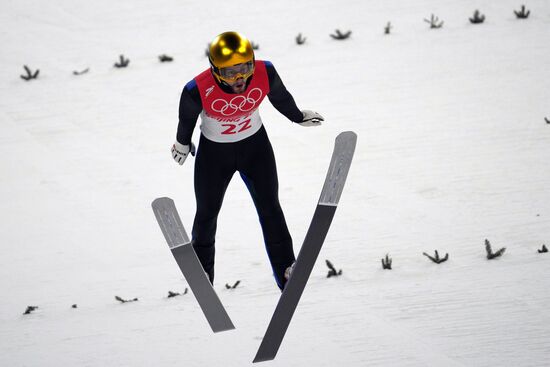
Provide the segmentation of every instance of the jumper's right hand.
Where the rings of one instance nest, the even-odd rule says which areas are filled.
[[[183,165],[189,153],[194,156],[195,154],[195,147],[193,143],[189,145],[184,145],[176,141],[173,145],[171,150],[173,158],[178,164]]]

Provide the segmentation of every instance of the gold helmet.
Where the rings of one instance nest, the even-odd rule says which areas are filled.
[[[221,34],[214,38],[209,47],[209,59],[213,74],[220,83],[227,83],[231,84],[241,77],[246,80],[254,73],[254,52],[250,41],[239,33],[230,31]]]

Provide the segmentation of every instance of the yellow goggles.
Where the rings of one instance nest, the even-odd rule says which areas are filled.
[[[224,67],[219,69],[219,73],[218,74],[221,79],[227,82],[234,82],[241,78],[246,79],[252,75],[254,71],[254,64],[252,60],[248,62],[239,64],[228,67]]]

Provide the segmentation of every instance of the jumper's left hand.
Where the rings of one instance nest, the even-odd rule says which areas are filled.
[[[297,123],[300,125],[306,127],[317,126],[321,125],[321,121],[324,121],[324,118],[318,113],[314,111],[308,110],[302,110],[303,116],[303,120]]]

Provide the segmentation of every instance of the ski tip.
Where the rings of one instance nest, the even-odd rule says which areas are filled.
[[[172,202],[173,204],[173,200],[171,198],[167,197],[159,197],[152,201],[151,205],[154,207],[162,203],[168,202]]]
[[[356,141],[357,139],[357,135],[355,132],[351,131],[344,131],[337,135],[336,140],[351,140]]]
[[[345,131],[337,135],[335,141],[335,145],[345,146],[348,147],[344,149],[351,151],[352,156],[355,149],[357,142],[357,135],[355,132],[351,131]]]

